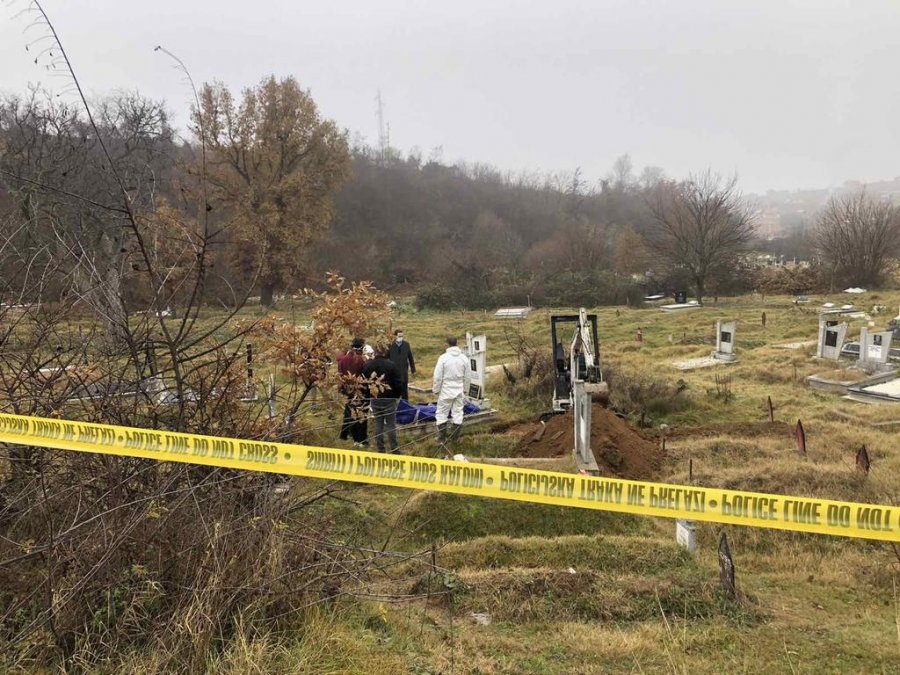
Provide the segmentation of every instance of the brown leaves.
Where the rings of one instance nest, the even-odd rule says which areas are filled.
[[[331,121],[321,119],[314,100],[292,76],[278,81],[271,75],[256,86],[245,90],[238,106],[222,83],[204,86],[200,94],[200,110],[194,110],[194,133],[204,141],[208,149],[207,169],[216,197],[226,205],[238,240],[231,253],[240,269],[260,268],[262,283],[283,287],[296,278],[306,246],[326,228],[332,216],[331,196],[350,173],[350,155],[346,138]]]
[[[284,374],[293,380],[309,385],[321,385],[327,381],[337,355],[344,352],[353,337],[366,337],[371,344],[386,340],[390,326],[389,320],[388,297],[368,281],[348,283],[338,273],[328,273],[327,278],[328,290],[320,293],[304,288],[301,294],[312,299],[315,305],[311,315],[311,330],[288,323],[277,323],[272,315],[261,321],[254,329],[254,333],[268,340],[262,358],[271,360],[280,365]]]

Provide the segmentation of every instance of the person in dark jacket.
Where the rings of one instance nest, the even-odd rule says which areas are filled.
[[[352,438],[356,447],[368,447],[366,411],[367,395],[359,380],[363,375],[365,363],[362,353],[365,342],[362,338],[356,338],[352,341],[350,349],[338,358],[338,372],[341,379],[340,388],[346,399],[340,436],[341,440],[347,440],[348,436]]]
[[[399,454],[396,430],[396,416],[398,404],[398,397],[402,387],[402,381],[400,377],[400,371],[390,357],[390,351],[386,348],[376,349],[376,356],[365,364],[363,373],[366,378],[374,381],[381,378],[377,384],[370,385],[371,407],[374,419],[375,437],[378,452],[384,452],[384,435],[387,434],[392,454]]]
[[[393,363],[397,366],[401,380],[401,386],[397,397],[408,401],[408,394],[409,372],[415,377],[416,369],[413,354],[409,343],[405,341],[403,332],[400,328],[394,331],[394,341],[390,344],[389,356]]]

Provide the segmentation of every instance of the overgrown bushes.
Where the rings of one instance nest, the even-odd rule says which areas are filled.
[[[781,267],[761,270],[756,273],[756,282],[757,290],[763,294],[776,295],[782,294],[791,295],[798,295],[828,291],[828,285],[827,273],[817,266],[789,268]]]
[[[684,410],[690,405],[690,396],[687,384],[681,380],[673,382],[667,379],[659,378],[650,373],[636,369],[624,369],[607,363],[604,368],[604,376],[609,385],[610,393],[610,402],[613,408],[623,413],[634,416],[645,415],[658,418]]]

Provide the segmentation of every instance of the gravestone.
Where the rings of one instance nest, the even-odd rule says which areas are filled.
[[[469,389],[467,393],[468,398],[482,401],[485,397],[486,373],[486,344],[487,340],[485,335],[473,335],[467,332],[466,337],[466,352],[470,363],[471,377]]]
[[[848,328],[848,323],[839,323],[835,320],[830,320],[820,317],[819,324],[818,344],[816,357],[838,361],[846,336]]]
[[[683,519],[676,519],[676,543],[690,553],[694,553],[697,548],[697,538],[695,521]]]
[[[872,332],[871,334],[866,326],[860,328],[860,341],[859,361],[860,365],[878,365],[887,363],[890,352],[890,348],[893,335],[892,331]]]
[[[736,321],[727,322],[717,321],[716,326],[716,348],[712,355],[716,359],[721,361],[732,362],[736,360],[734,353],[734,339],[736,327]]]
[[[675,304],[687,304],[687,291],[675,291],[674,296]]]

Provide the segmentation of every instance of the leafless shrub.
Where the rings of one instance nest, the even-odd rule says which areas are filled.
[[[537,344],[518,327],[505,326],[504,331],[504,338],[513,349],[517,357],[517,363],[511,367],[504,365],[505,377],[501,385],[508,395],[516,399],[549,405],[554,387],[554,369],[549,346]]]
[[[220,300],[210,292],[213,253],[230,225],[228,210],[209,201],[203,143],[192,157],[173,150],[161,107],[132,96],[90,108],[53,28],[38,1],[26,5],[52,47],[45,58],[69,73],[82,110],[57,105],[37,96],[0,105],[0,271],[0,411],[251,439],[296,438],[303,430],[298,416],[311,390],[331,382],[330,362],[342,342],[355,332],[384,326],[385,299],[367,284],[350,285],[332,276],[330,292],[315,296],[314,329],[308,333],[269,317],[247,321],[237,317],[246,299],[236,295],[223,304],[231,309],[212,314],[205,309]],[[144,644],[165,647],[160,670],[202,670],[215,649],[228,641],[237,629],[274,629],[301,616],[306,607],[334,603],[343,595],[370,594],[375,574],[382,580],[378,592],[390,600],[391,569],[417,556],[332,541],[328,519],[317,517],[316,504],[349,488],[296,479],[274,489],[272,475],[15,446],[0,449],[0,663],[32,668],[92,669]],[[279,415],[251,393],[261,383],[246,371],[247,341],[256,340],[261,361],[280,375],[275,398]],[[170,171],[177,162],[188,162],[190,170]]]
[[[889,202],[876,200],[862,192],[842,198],[833,198],[818,218],[816,232],[816,242],[817,248],[832,276],[832,281],[872,287],[882,282],[888,269],[889,262],[900,252],[900,212]]]

